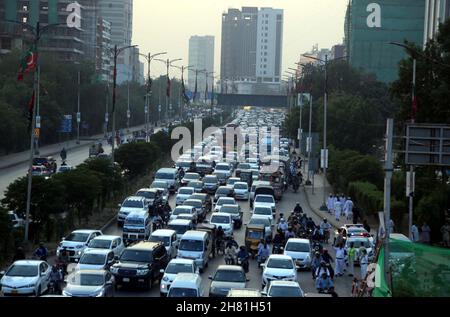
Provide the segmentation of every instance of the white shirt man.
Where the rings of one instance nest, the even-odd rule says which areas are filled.
[[[334,204],[334,209],[336,221],[339,221],[340,219],[341,214],[342,210],[342,204],[338,199]]]
[[[353,203],[351,199],[349,198],[345,201],[344,210],[347,220],[351,219],[353,216]]]
[[[334,202],[334,198],[330,193],[330,195],[327,200],[327,208],[329,213],[332,213],[333,211]]]
[[[420,238],[419,233],[419,231],[416,225],[414,223],[411,228],[411,237],[410,237],[413,242],[419,242]]]

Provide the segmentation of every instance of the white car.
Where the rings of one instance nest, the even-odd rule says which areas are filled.
[[[183,178],[182,177],[181,184],[182,186],[186,186],[190,181],[199,181],[200,179],[200,174],[198,173],[186,173]]]
[[[292,281],[297,281],[297,268],[294,262],[290,256],[282,255],[270,255],[266,262],[260,265],[263,267],[262,280],[262,284],[263,288],[268,284],[275,280]]]
[[[117,221],[119,225],[123,225],[124,222],[127,216],[132,212],[145,212],[149,210],[148,203],[146,198],[141,196],[130,196],[123,201],[123,203],[118,205],[119,209],[118,215],[117,217]]]
[[[228,178],[232,176],[232,167],[230,163],[218,163],[215,168],[214,172],[220,172],[226,174]]]
[[[154,231],[151,235],[148,241],[155,242],[161,242],[165,245],[166,251],[170,258],[174,258],[176,257],[178,244],[177,235],[176,231],[168,229],[161,229]]]
[[[276,211],[276,205],[274,197],[270,195],[256,195],[255,199],[254,200],[254,206],[262,206],[269,207],[271,208],[273,213],[277,212]]]
[[[195,193],[195,188],[191,187],[183,187],[179,189],[176,198],[176,206],[181,205],[185,202],[184,201],[188,199],[191,195]]]
[[[120,256],[121,253],[125,247],[122,237],[118,236],[110,235],[101,235],[96,237],[90,241],[87,248],[84,252],[94,249],[100,249],[111,250],[113,251],[115,256]]]
[[[160,296],[166,296],[169,291],[171,285],[178,273],[199,273],[196,268],[194,260],[190,259],[183,259],[177,258],[171,260],[167,266],[165,270],[161,268],[161,273],[164,274],[161,280],[160,287]]]
[[[47,290],[50,277],[51,268],[49,264],[43,261],[31,260],[21,260],[13,263],[6,272],[0,272],[1,278],[0,282],[2,291],[5,296],[24,295],[30,295],[39,296]]]
[[[217,212],[218,213],[213,213],[210,219],[209,223],[215,225],[217,229],[218,227],[222,227],[225,237],[229,237],[233,236],[234,223],[231,215],[227,213],[223,213]]]
[[[214,207],[214,212],[220,212],[221,207],[226,204],[227,205],[235,205],[237,204],[234,198],[230,197],[220,197],[217,201],[217,202]]]
[[[191,206],[181,205],[183,206],[177,206],[172,212],[170,216],[170,220],[174,220],[179,218],[177,217],[181,214],[189,214],[193,215],[194,221],[195,223],[197,220],[197,212],[195,207]]]
[[[226,297],[231,289],[242,289],[246,288],[248,279],[246,277],[244,270],[241,266],[233,265],[220,265],[214,275],[209,277],[212,281],[210,287],[209,293],[209,297]]]
[[[309,239],[304,239],[290,238],[287,242],[284,249],[284,255],[290,256],[299,267],[309,269],[311,268],[311,251],[312,251]]]
[[[251,211],[253,215],[258,216],[263,216],[267,217],[270,221],[271,223],[273,220],[273,215],[272,210],[270,207],[261,205],[255,205],[252,211]]]
[[[77,267],[76,265],[75,270],[108,270],[110,266],[114,263],[114,252],[110,250],[102,249],[90,249],[92,250],[85,251],[78,262]]]
[[[261,294],[270,297],[280,297],[284,298],[291,297],[304,297],[304,293],[300,286],[298,282],[292,281],[272,281],[266,288],[266,290]]]
[[[151,184],[150,188],[154,188],[157,189],[162,192],[163,204],[169,203],[168,202],[170,193],[169,192],[169,186],[167,182],[163,181],[155,181]]]
[[[235,182],[233,186],[234,191],[234,195],[236,199],[244,200],[248,200],[249,198],[249,188],[247,183],[245,182]]]
[[[76,230],[63,239],[60,243],[57,249],[56,255],[59,256],[61,251],[64,249],[68,252],[69,259],[73,261],[80,258],[83,253],[88,246],[91,240],[98,236],[102,236],[102,232],[99,230]]]

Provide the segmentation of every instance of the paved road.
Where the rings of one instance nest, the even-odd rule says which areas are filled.
[[[4,169],[0,169],[0,199],[4,198],[4,193],[10,183],[23,176],[27,175],[28,166],[28,162],[25,162],[18,165],[8,168]],[[84,162],[88,158],[89,154],[89,150],[90,144],[85,145],[71,150],[67,150],[67,164],[71,166],[76,166]],[[106,141],[102,142],[105,153],[110,154],[111,152],[111,146],[108,145]],[[62,162],[58,154],[53,157],[57,160],[58,168]],[[161,130],[160,128],[155,129],[155,133]],[[61,147],[64,145],[62,143]]]
[[[286,214],[293,210],[296,202],[300,201],[306,213],[313,218],[316,223],[319,223],[321,219],[308,208],[302,193],[294,194],[290,189],[285,195],[282,200],[277,206],[277,217],[280,212]],[[208,267],[202,275],[203,286],[207,297],[211,281],[207,278],[213,274],[219,265],[225,264],[223,256],[219,255],[215,259],[211,260]],[[130,290],[119,290],[115,296],[132,297],[159,297],[159,284],[155,283],[150,291]],[[250,265],[250,271],[247,276],[250,280],[247,287],[260,289],[262,284],[262,270],[258,268],[255,260],[251,260]],[[335,278],[335,284],[338,295],[343,297],[351,295],[351,278],[347,276]],[[310,271],[301,271],[298,275],[298,281],[304,291],[307,293],[315,292],[314,282]],[[250,218],[249,205],[248,201],[240,201],[239,203],[244,213],[244,224],[248,222]],[[114,221],[104,232],[104,234],[121,235],[122,231]],[[235,230],[235,239],[240,245],[244,244],[245,227],[239,230]],[[169,203],[173,209],[176,201],[174,196],[171,196]],[[334,251],[329,246],[330,253],[334,258]]]

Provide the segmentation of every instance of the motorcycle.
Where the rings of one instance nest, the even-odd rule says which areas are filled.
[[[249,265],[248,258],[238,258],[237,261],[238,265],[242,267],[244,269],[245,273],[248,273],[249,271]]]
[[[276,254],[283,254],[284,251],[284,247],[280,244],[275,244],[273,247],[273,252],[271,253]]]

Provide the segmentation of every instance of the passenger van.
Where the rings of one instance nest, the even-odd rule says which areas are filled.
[[[179,244],[177,258],[193,259],[197,267],[199,267],[201,273],[208,264],[209,258],[212,251],[212,240],[208,232],[202,231],[186,231],[180,240]]]
[[[143,241],[147,239],[150,235],[151,229],[151,218],[148,211],[136,211],[129,214],[125,219],[123,229],[123,239],[125,244],[130,244],[128,243],[139,241]]]
[[[177,240],[180,240],[185,232],[192,230],[194,230],[194,224],[192,221],[183,219],[177,219],[170,221],[168,224],[168,229],[174,230],[175,231],[177,236]]]
[[[169,189],[170,193],[174,193],[178,190],[179,186],[179,177],[177,169],[173,168],[160,168],[155,175],[155,177],[154,181],[163,181],[167,182]]]
[[[256,188],[258,187],[271,186],[270,182],[266,181],[254,181],[252,184],[250,191],[250,204],[252,207],[252,203],[256,195],[255,194]],[[263,194],[262,192],[261,194]]]
[[[203,297],[202,280],[199,274],[189,273],[179,273],[176,277],[172,283],[167,297],[181,297],[188,298],[199,297]]]

